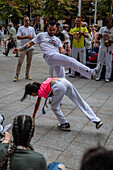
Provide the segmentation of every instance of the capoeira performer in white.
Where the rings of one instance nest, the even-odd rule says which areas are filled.
[[[39,108],[41,100],[42,97],[46,99],[44,106],[46,105],[47,99],[50,96],[52,96],[51,107],[52,110],[56,116],[59,122],[60,123],[56,126],[60,129],[63,130],[70,130],[70,125],[68,121],[63,114],[60,108],[60,104],[64,96],[65,95],[78,106],[81,110],[87,117],[89,120],[96,124],[96,128],[98,129],[102,126],[103,122],[98,118],[90,107],[81,97],[78,92],[75,88],[67,79],[63,78],[49,78],[45,81],[40,83],[38,82],[31,83],[26,85],[25,87],[25,91],[24,95],[21,100],[22,101],[29,95],[31,96],[38,97],[36,102],[33,114],[34,119]],[[43,106],[42,112],[43,112],[44,115],[46,113]]]
[[[56,31],[56,23],[54,22],[50,22],[48,28],[47,27],[47,32],[39,33],[36,37],[19,49],[15,48],[14,51],[14,53],[25,50],[36,44],[39,44],[42,51],[44,55],[44,58],[47,64],[54,69],[57,77],[65,77],[65,72],[64,67],[69,68],[70,68],[73,70],[78,72],[82,75],[88,78],[88,79],[95,78],[97,77],[100,70],[101,64],[99,63],[97,67],[93,69],[91,69],[88,67],[82,64],[75,59],[67,56],[64,54],[68,52],[68,49],[64,49],[60,40],[60,39],[55,36],[54,35]]]
[[[113,44],[112,46],[113,40],[113,34],[112,19],[107,19],[106,22],[107,26],[103,27],[101,27],[99,31],[100,45],[98,57],[98,59],[97,63],[101,62],[101,68],[97,78],[95,79],[98,81],[100,80],[101,72],[103,67],[104,61],[106,65],[105,81],[108,82],[110,81],[112,69],[112,56]]]

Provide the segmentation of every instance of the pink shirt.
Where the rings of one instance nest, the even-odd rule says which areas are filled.
[[[38,97],[44,97],[46,99],[48,95],[51,90],[50,82],[55,78],[47,78],[47,80],[41,83],[40,89],[38,91]]]

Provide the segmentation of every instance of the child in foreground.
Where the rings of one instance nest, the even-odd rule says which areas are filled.
[[[64,96],[65,95],[79,107],[83,113],[87,116],[89,120],[96,124],[96,128],[99,129],[103,124],[103,123],[96,115],[90,107],[81,97],[78,92],[75,88],[67,79],[63,78],[47,78],[47,80],[41,83],[36,82],[28,84],[25,87],[25,91],[24,95],[21,100],[22,101],[28,96],[26,95],[35,96],[33,97],[38,96],[35,106],[33,114],[33,117],[35,117],[40,105],[41,99],[43,96],[47,102],[47,97],[52,96],[51,107],[52,110],[56,116],[59,122],[58,126],[56,127],[62,130],[70,130],[70,125],[68,121],[64,116],[60,108],[60,104]],[[43,112],[45,112],[44,109],[43,107]]]

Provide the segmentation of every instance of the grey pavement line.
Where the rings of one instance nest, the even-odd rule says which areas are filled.
[[[109,139],[109,138],[113,131],[113,130],[112,128],[110,135],[109,133],[108,137],[105,142],[104,145],[105,146],[107,142]]]

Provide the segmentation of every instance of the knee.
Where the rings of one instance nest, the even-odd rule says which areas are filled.
[[[65,166],[63,164],[59,164],[58,167],[59,168],[62,170],[65,170]]]

